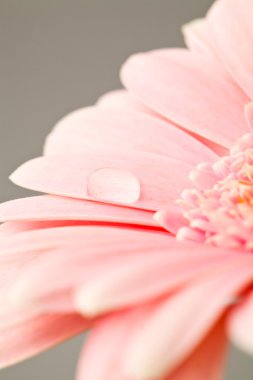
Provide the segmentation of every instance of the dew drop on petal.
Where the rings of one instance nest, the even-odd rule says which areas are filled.
[[[95,198],[105,201],[113,202],[117,202],[125,204],[131,204],[136,202],[139,200],[141,192],[140,182],[134,174],[127,170],[120,169],[114,168],[103,168],[95,170],[89,177],[87,187],[87,192],[89,196]]]

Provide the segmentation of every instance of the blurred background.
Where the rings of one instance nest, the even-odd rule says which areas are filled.
[[[28,191],[17,188],[8,181],[8,176],[15,168],[26,160],[41,154],[44,139],[58,119],[74,109],[94,103],[99,96],[105,92],[120,87],[118,73],[121,65],[130,54],[140,51],[163,47],[183,46],[183,41],[180,31],[180,26],[191,19],[203,16],[213,0],[50,0],[0,0],[0,50],[1,54],[0,89],[0,201],[5,201],[13,198],[30,195]],[[83,338],[78,338],[26,362],[0,372],[0,380],[53,380],[57,379],[69,380],[74,378],[76,362]],[[253,380],[253,360],[232,348],[229,358],[226,380]],[[210,356],[210,367],[213,360]]]

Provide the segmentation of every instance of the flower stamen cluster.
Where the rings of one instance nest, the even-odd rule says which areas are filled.
[[[198,241],[217,246],[229,248],[237,248],[242,247],[248,251],[253,251],[253,134],[247,134],[240,138],[234,147],[230,150],[230,154],[220,159],[214,164],[209,164],[201,163],[190,175],[190,180],[196,185],[194,189],[185,190],[177,202],[183,208],[183,215],[186,220],[188,225],[179,229],[176,237],[180,240],[189,240]]]

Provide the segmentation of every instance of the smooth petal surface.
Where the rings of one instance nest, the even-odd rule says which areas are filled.
[[[114,315],[103,320],[92,333],[85,346],[79,362],[78,375],[77,380],[116,380],[120,379],[125,380],[129,379],[124,372],[122,366],[127,348],[132,339],[152,310],[152,306]],[[223,368],[223,363],[226,346],[226,339],[224,335],[224,328],[223,323],[219,322],[191,355],[172,373],[165,380],[221,380],[221,376]],[[210,366],[210,358],[212,358],[212,362]],[[98,360],[100,365],[97,365]]]
[[[203,248],[199,245],[195,244],[182,244],[172,243],[165,251],[157,249],[154,253],[147,255],[146,252],[142,254],[136,253],[135,255],[118,260],[116,257],[107,270],[103,270],[98,266],[97,272],[95,270],[91,278],[77,289],[76,300],[76,307],[83,315],[92,316],[113,310],[124,308],[142,303],[176,290],[181,286],[186,284],[189,280],[203,273],[207,273],[215,267],[219,267],[224,261],[228,262],[232,257],[225,252],[208,247]]]
[[[53,314],[47,315],[34,315],[28,312],[26,313],[20,312],[18,316],[10,315],[4,319],[0,318],[0,367],[2,368],[11,365],[35,355],[85,330],[88,326],[87,321],[76,314],[62,315]]]
[[[210,59],[217,59],[217,55],[215,52],[215,48],[213,44],[212,38],[209,26],[206,19],[197,19],[183,26],[182,30],[187,47],[191,50],[205,55],[210,57]]]
[[[43,221],[37,220],[32,221],[14,221],[2,223],[0,227],[0,237],[4,239],[20,233],[25,232],[44,229],[50,229],[74,226],[97,225],[104,225],[105,223],[79,221],[67,220],[41,220]],[[117,222],[116,224],[110,223],[111,226],[121,226]],[[135,225],[131,225],[132,228],[139,228]],[[131,226],[126,225],[129,227]]]
[[[143,113],[154,115],[156,113],[147,107],[135,97],[127,91],[125,90],[116,90],[105,94],[98,99],[97,104],[99,107],[104,108],[109,108],[115,110],[117,109],[122,110],[132,111],[133,110]]]
[[[156,117],[139,113],[132,110],[127,111],[121,110],[107,110],[96,107],[91,107],[78,110],[61,120],[47,139],[45,150],[45,155],[62,154],[81,154],[94,153],[94,147],[103,151],[105,146],[119,148],[123,151],[135,150],[159,154],[181,160],[184,160],[195,165],[203,161],[214,161],[217,157],[211,150],[194,138],[183,132],[167,121],[162,120]]]
[[[250,128],[253,129],[253,102],[248,103],[245,107],[245,113],[246,119]]]
[[[122,370],[122,362],[127,344],[130,338],[142,323],[150,310],[147,308],[141,308],[129,312],[121,313],[107,317],[100,323],[96,327],[92,332],[84,348],[80,358],[77,377],[77,380],[128,380]]]
[[[122,70],[122,79],[127,88],[140,98],[143,102],[164,116],[186,129],[225,147],[229,147],[244,133],[248,130],[244,115],[244,104],[248,102],[248,98],[236,84],[219,63],[205,56],[182,49],[168,49],[135,55],[127,61]]]
[[[159,226],[153,217],[153,213],[148,211],[117,206],[83,200],[72,199],[63,197],[49,196],[37,196],[9,201],[0,205],[0,222],[13,221],[83,221],[107,223],[111,223],[130,224],[157,227]]]
[[[167,377],[166,380],[222,380],[224,372],[224,364],[228,343],[226,338],[225,333],[224,323],[219,322],[212,330],[204,339],[194,352],[182,363],[177,370]]]
[[[49,249],[68,247],[68,244],[92,244],[98,253],[100,252],[99,248],[101,247],[101,252],[110,252],[114,245],[113,243],[118,244],[122,248],[122,252],[134,250],[132,251],[134,252],[143,245],[146,238],[154,249],[159,241],[165,248],[170,242],[174,243],[174,240],[167,233],[146,231],[137,231],[129,229],[124,229],[111,227],[87,226],[67,226],[63,228],[44,229],[40,230],[28,231],[17,234],[11,239],[8,237],[1,239],[0,244],[0,255],[5,255],[16,254],[22,255],[24,252],[37,250],[45,251]],[[129,241],[128,237],[130,233],[133,239],[134,240]],[[128,245],[121,244],[122,240],[128,242]],[[94,250],[88,254],[94,254]],[[104,243],[107,247],[102,247]],[[151,244],[153,240],[155,244]],[[83,251],[80,255],[84,255]]]
[[[127,155],[119,152],[111,152],[111,149],[96,155],[59,156],[41,157],[30,161],[24,164],[12,174],[11,180],[18,185],[37,191],[74,198],[100,201],[106,203],[111,203],[151,210],[156,210],[172,203],[179,195],[182,190],[190,185],[187,176],[193,166],[185,162],[176,160],[162,156],[140,152],[129,151]],[[104,172],[107,170],[111,172],[112,168],[115,174],[110,183],[107,182],[107,178]],[[96,177],[97,183],[97,188],[92,181],[93,176],[99,169],[102,178]],[[136,181],[139,181],[140,187],[139,199],[137,201],[136,190]],[[125,173],[129,172],[129,181],[125,181]],[[173,173],[172,178],[168,173]],[[118,198],[119,191],[121,199]],[[173,169],[177,167],[176,171]]]
[[[174,297],[170,298],[163,303],[156,309],[148,320],[144,322],[138,334],[137,334],[128,348],[125,361],[125,370],[129,378],[137,378],[140,380],[153,380],[164,376],[179,364],[184,358],[190,354],[207,333],[211,327],[225,311],[230,302],[231,297],[237,294],[252,281],[253,276],[252,257],[249,255],[239,259],[231,260],[229,264],[220,265],[219,269],[211,272],[201,280],[197,278],[193,284]],[[206,303],[208,294],[210,297]]]
[[[209,26],[210,26],[215,43],[216,50],[226,67],[231,73],[238,83],[245,91],[252,100],[253,96],[253,62],[252,55],[253,33],[252,25],[253,3],[251,0],[224,0],[215,2],[208,15]]]
[[[173,234],[176,235],[179,229],[180,228],[187,225],[187,220],[183,217],[182,213],[182,209],[178,206],[176,205],[164,210],[160,210],[155,213],[154,218],[158,223],[160,225]]]
[[[235,310],[231,312],[228,322],[228,333],[233,342],[241,349],[245,351],[251,355],[253,355],[253,336],[252,331],[253,309],[253,296],[252,292],[245,295],[246,299],[244,300],[238,300],[238,305]]]
[[[36,260],[32,262],[30,268],[26,267],[22,268],[19,273],[15,275],[16,282],[13,291],[13,296],[20,304],[22,300],[30,304],[33,299],[39,300],[52,295],[57,295],[54,298],[54,307],[58,308],[58,296],[60,292],[64,294],[65,290],[73,290],[78,284],[82,284],[100,271],[110,270],[115,265],[113,261],[120,262],[124,257],[131,260],[131,256],[145,252],[146,257],[167,251],[172,238],[165,234],[131,230],[103,227],[83,227],[68,227],[26,232],[21,233],[10,239],[1,242],[0,251],[6,257],[10,257],[14,255],[26,255],[30,252],[37,256],[42,252],[41,257],[41,261]],[[59,274],[59,269],[68,267],[68,276],[63,272]]]

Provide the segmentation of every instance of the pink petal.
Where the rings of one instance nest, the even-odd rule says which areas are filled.
[[[152,110],[147,107],[131,94],[127,91],[122,89],[123,90],[116,90],[105,94],[98,99],[97,104],[99,107],[104,108],[124,110],[130,111],[134,110],[143,113],[145,113],[153,115],[155,114]]]
[[[206,19],[197,19],[183,26],[182,30],[184,35],[184,37],[186,44],[190,50],[203,54],[204,54],[212,59],[218,59],[215,49],[211,36],[209,26]]]
[[[9,291],[17,279],[24,270],[30,263],[35,261],[41,252],[25,249],[22,255],[14,249],[18,247],[12,247],[14,248],[10,254],[8,250],[8,243],[12,240],[8,237],[1,237],[0,260],[0,301],[1,305],[0,314],[0,328],[1,326],[1,321],[8,321],[10,314],[18,315],[16,305],[13,304],[9,296]],[[20,241],[18,238],[16,241]]]
[[[246,119],[250,128],[253,129],[253,102],[249,103],[245,106],[245,111]]]
[[[170,123],[150,115],[141,114],[132,110],[129,111],[101,109],[97,107],[85,108],[74,112],[61,120],[47,139],[45,150],[46,155],[59,154],[94,154],[94,146],[99,151],[103,151],[105,146],[116,147],[122,151],[128,152],[131,149],[151,153],[155,153],[186,161],[195,165],[203,161],[213,161],[218,157],[202,143],[180,130]]]
[[[16,280],[12,291],[13,299],[22,304],[30,305],[35,303],[54,310],[73,310],[73,293],[77,287],[82,285],[105,272],[114,272],[121,265],[132,265],[151,260],[159,267],[158,258],[165,260],[170,243],[180,245],[166,234],[110,228],[92,227],[68,227],[51,230],[34,231],[13,237],[12,242],[7,240],[0,248],[5,254],[10,256],[14,253],[26,256],[26,252],[33,252],[36,256],[36,260],[32,261],[30,265],[23,268],[15,276]],[[151,296],[159,292],[159,282],[163,282],[163,289],[166,284],[165,279],[160,280],[154,275],[156,281],[150,289]],[[146,292],[146,298],[148,291],[144,289],[148,284],[141,280],[139,295]],[[68,268],[68,276],[63,272],[59,274],[59,268]],[[146,265],[142,271],[150,272],[150,266]],[[167,279],[167,283],[173,285],[173,280]],[[178,262],[178,255],[174,254],[174,258]],[[209,262],[216,259],[210,258]],[[179,281],[174,278],[174,283]],[[185,277],[181,275],[182,281]],[[69,299],[72,293],[72,300]],[[41,251],[44,255],[39,255]]]
[[[92,332],[85,346],[80,359],[77,380],[85,380],[117,380],[119,379],[126,380],[130,379],[124,374],[122,364],[128,345],[134,337],[153,308],[151,306],[144,308],[111,316],[99,323]],[[182,364],[178,369],[167,377],[166,380],[220,380],[221,372],[223,364],[226,340],[222,323],[218,323],[212,331],[191,355]],[[212,359],[212,366],[210,366],[210,356]],[[145,380],[151,378],[147,377]]]
[[[13,221],[65,221],[65,225],[69,221],[74,221],[77,225],[79,221],[87,221],[98,222],[131,224],[147,226],[158,227],[158,223],[154,220],[152,212],[141,210],[94,202],[61,197],[51,196],[37,196],[14,200],[3,203],[0,206],[0,222]]]
[[[209,271],[214,267],[219,267],[225,259],[226,263],[233,258],[225,252],[211,248],[205,250],[201,245],[193,244],[181,244],[172,240],[167,249],[157,249],[151,254],[147,254],[148,248],[143,254],[137,253],[129,257],[119,258],[113,258],[112,262],[104,263],[104,266],[98,265],[91,277],[77,288],[77,294],[75,295],[76,307],[83,315],[92,316],[145,302],[169,293],[196,276]],[[85,275],[81,277],[84,279]]]
[[[224,333],[224,324],[220,321],[205,338],[193,353],[181,364],[178,369],[166,378],[166,380],[222,380],[223,378],[224,367],[225,357],[227,345],[227,341],[226,337]]]
[[[230,147],[248,128],[244,115],[244,104],[248,102],[248,98],[233,81],[220,64],[214,60],[199,54],[180,49],[174,50],[170,49],[132,56],[122,68],[122,79],[127,88],[140,98],[143,102],[182,127],[225,147]]]
[[[160,225],[164,228],[169,231],[173,234],[176,235],[179,229],[183,227],[188,225],[188,221],[183,217],[182,213],[182,209],[178,206],[175,205],[165,210],[161,210],[156,212],[154,216],[154,218],[158,223]]]
[[[65,156],[55,156],[41,157],[27,162],[13,173],[10,180],[19,185],[34,190],[42,192],[75,198],[100,201],[106,203],[111,203],[151,210],[155,210],[166,206],[176,199],[184,188],[189,187],[189,182],[187,175],[193,167],[188,163],[163,156],[134,151],[127,154],[111,152],[111,150],[97,155]],[[98,188],[94,187],[90,188],[90,181],[99,169],[102,179],[96,178]],[[108,184],[107,177],[104,172],[109,171],[108,178],[112,179],[111,174],[111,169],[114,169],[114,179]],[[137,180],[140,184],[139,193],[139,198],[137,201],[136,186]],[[122,198],[118,199],[116,190],[120,190]],[[129,181],[126,180],[126,173],[128,173]]]
[[[21,313],[17,316],[10,315],[4,320],[0,318],[0,345],[1,349],[0,354],[0,367],[2,368],[11,365],[35,355],[85,330],[88,326],[84,318],[81,317],[76,314],[62,315],[53,314],[47,315],[34,315],[30,313]]]
[[[175,297],[169,298],[158,307],[154,311],[150,318],[143,322],[142,326],[128,348],[125,361],[125,367],[126,373],[130,378],[147,379],[159,378],[170,372],[196,347],[217,320],[226,310],[230,302],[230,298],[238,293],[252,281],[253,269],[252,262],[253,258],[249,255],[245,256],[238,260],[238,258],[220,266],[218,270],[210,271],[209,275],[201,279],[197,279],[189,286]]]
[[[80,360],[78,369],[77,380],[124,380],[128,380],[122,372],[122,367],[121,365],[125,349],[130,338],[146,316],[148,312],[147,308],[140,309],[131,311],[110,316],[105,319],[95,327],[83,349]]]
[[[208,20],[215,43],[215,47],[217,52],[229,71],[252,100],[253,94],[253,70],[252,47],[253,39],[252,20],[253,4],[251,0],[223,0],[221,1],[217,1],[211,9],[208,16]]]
[[[57,220],[53,221],[47,220],[37,220],[33,221],[16,221],[3,223],[0,227],[0,238],[10,238],[11,235],[15,235],[24,232],[43,229],[47,229],[63,227],[75,226],[94,225],[98,224],[103,226],[103,223],[75,221],[67,220]],[[138,228],[134,225],[131,225],[132,228]],[[110,227],[114,225],[114,223],[110,223]]]
[[[228,332],[230,337],[235,344],[241,349],[245,351],[251,355],[253,354],[253,336],[252,331],[253,309],[253,296],[252,291],[250,294],[246,294],[245,297],[246,297],[245,301],[238,299],[238,305],[233,312],[232,310],[228,322]]]

